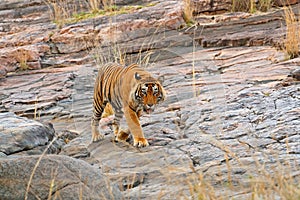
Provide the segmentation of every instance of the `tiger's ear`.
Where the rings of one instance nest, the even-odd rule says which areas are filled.
[[[163,84],[163,83],[165,79],[166,78],[162,75],[157,78],[157,80],[161,83],[159,84]]]
[[[136,72],[134,76],[136,80],[140,80],[141,78],[141,76]]]
[[[160,90],[160,101],[165,101],[166,97],[166,93],[163,87],[161,85],[159,86]]]

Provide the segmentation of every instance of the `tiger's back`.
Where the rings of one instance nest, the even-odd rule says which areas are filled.
[[[134,141],[134,146],[148,146],[148,142],[144,137],[139,121],[139,118],[144,110],[146,112],[151,112],[154,110],[154,106],[165,99],[165,92],[159,80],[152,77],[150,73],[147,72],[135,64],[125,67],[115,63],[109,63],[99,69],[98,76],[95,82],[93,108],[93,115],[91,124],[92,128],[92,141],[97,141],[103,138],[103,136],[99,131],[99,121],[101,118],[104,110],[106,106],[111,106],[115,115],[113,123],[113,127],[116,138],[117,141],[126,140],[129,136],[129,132],[132,133]],[[121,118],[125,115],[126,120],[129,130],[124,131],[119,128]]]

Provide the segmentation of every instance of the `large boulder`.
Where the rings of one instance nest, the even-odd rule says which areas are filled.
[[[5,153],[3,154],[9,155],[17,153],[24,151],[28,151],[38,147],[44,146],[48,144],[53,138],[55,134],[55,130],[53,128],[51,124],[44,124],[40,122],[23,117],[19,117],[13,113],[7,112],[5,113],[0,113],[0,152]]]
[[[65,156],[55,155],[49,155],[45,156],[32,156],[8,158],[0,159],[0,199],[4,200],[15,199],[95,199],[122,199],[119,189],[111,184],[107,178],[103,176],[98,168],[94,167],[83,161]]]

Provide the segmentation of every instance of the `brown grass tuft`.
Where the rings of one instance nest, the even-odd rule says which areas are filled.
[[[285,7],[284,10],[286,25],[286,31],[285,46],[285,50],[287,54],[288,54],[290,58],[294,58],[299,56],[299,44],[300,40],[299,31],[299,24],[297,19],[291,8],[292,7]]]
[[[183,17],[185,21],[188,25],[192,23],[193,23],[193,12],[194,10],[191,0],[183,0],[184,4]]]

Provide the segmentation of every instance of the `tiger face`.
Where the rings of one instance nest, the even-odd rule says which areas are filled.
[[[161,85],[161,80],[157,80],[151,77],[142,78],[137,72],[135,75],[135,79],[138,80],[138,86],[135,93],[135,98],[139,103],[138,109],[143,111],[149,114],[153,112],[156,105],[161,102],[164,101],[165,97],[165,92]]]

